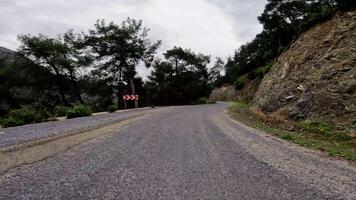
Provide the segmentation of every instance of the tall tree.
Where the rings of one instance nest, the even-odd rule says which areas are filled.
[[[157,60],[154,64],[154,69],[149,77],[147,85],[150,94],[153,95],[154,102],[161,105],[190,104],[195,102],[199,98],[208,96],[210,92],[210,88],[208,83],[209,79],[209,74],[206,66],[210,63],[210,57],[202,54],[196,54],[188,49],[183,49],[179,47],[174,47],[173,49],[169,50],[164,54],[166,60]]]
[[[113,22],[107,23],[103,20],[98,20],[94,29],[89,31],[89,34],[85,36],[86,44],[96,61],[94,64],[96,74],[101,76],[104,79],[108,81],[111,86],[117,89],[118,107],[120,109],[122,94],[122,86],[124,82],[131,85],[133,95],[135,92],[135,88],[133,79],[136,73],[136,67],[140,62],[144,63],[148,67],[154,59],[154,55],[161,42],[159,41],[152,44],[148,38],[148,29],[142,26],[142,21],[138,21],[133,19],[128,18],[119,25]]]
[[[75,95],[78,100],[83,103],[77,83],[76,77],[77,69],[79,66],[78,61],[78,57],[76,57],[75,49],[70,46],[63,37],[54,38],[50,38],[46,36],[40,34],[39,36],[25,35],[20,35],[19,38],[22,43],[19,50],[24,55],[31,60],[38,66],[44,67],[48,69],[55,74],[55,84],[59,94],[60,98],[60,102],[67,106],[72,106],[70,102],[67,100],[66,93],[70,87],[65,80],[70,79],[72,83],[72,87],[75,88]]]
[[[209,74],[209,80],[214,88],[220,86],[220,82],[222,81],[222,72],[224,68],[224,61],[219,57],[217,57],[214,66],[210,69]]]

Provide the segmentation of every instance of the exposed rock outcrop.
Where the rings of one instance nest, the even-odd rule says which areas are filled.
[[[238,99],[241,100],[248,100],[248,101],[252,100],[261,82],[261,78],[256,78],[253,80],[249,80],[246,75],[239,78],[244,82],[244,85],[242,89],[236,90],[234,86],[230,85],[225,85],[219,88],[215,88],[211,93],[209,97],[210,100],[215,101],[230,101]]]
[[[324,121],[331,122],[340,127],[356,129],[356,11],[352,11],[335,17],[331,20],[317,26],[304,33],[292,44],[290,48],[283,52],[261,83],[254,97],[254,105],[261,109],[264,113],[273,113],[275,112],[284,113],[286,117],[295,120],[305,118],[309,118],[318,121]]]
[[[234,86],[229,85],[225,85],[219,88],[214,89],[211,93],[209,97],[210,100],[213,101],[231,101],[236,99],[237,92],[234,87]]]

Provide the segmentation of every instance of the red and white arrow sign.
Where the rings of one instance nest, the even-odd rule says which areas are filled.
[[[139,98],[139,96],[137,95],[123,95],[123,100],[127,101],[128,100],[138,100]]]

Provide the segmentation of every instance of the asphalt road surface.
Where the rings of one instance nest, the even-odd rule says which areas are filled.
[[[144,110],[138,113],[147,115],[108,134],[101,135],[35,162],[25,163],[0,173],[0,199],[147,199],[303,199],[356,199],[356,168],[354,164],[323,155],[275,138],[231,120],[224,112],[228,104],[221,103],[213,105],[183,106]],[[70,120],[60,122],[61,127],[70,126],[69,131],[81,127],[81,119],[77,119],[76,123]],[[130,114],[117,113],[106,116],[95,116],[96,122],[101,118],[126,116]],[[37,130],[46,125],[31,125],[31,134],[36,135]],[[3,129],[0,140],[7,137],[9,129]],[[12,139],[8,146],[25,140]],[[23,128],[18,126],[18,136]],[[60,135],[64,131],[54,131]],[[85,118],[87,121],[94,118]]]

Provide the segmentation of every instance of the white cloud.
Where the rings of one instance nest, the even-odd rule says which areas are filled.
[[[217,0],[103,0],[101,1],[93,0],[0,0],[0,5],[2,12],[2,16],[0,19],[0,45],[15,50],[18,48],[17,35],[30,33],[36,35],[40,33],[52,36],[66,32],[69,28],[79,32],[86,31],[91,28],[97,19],[104,19],[118,23],[129,17],[143,20],[145,26],[151,29],[149,37],[153,40],[162,40],[163,44],[160,49],[160,53],[174,46],[181,46],[185,48],[189,48],[197,52],[211,55],[213,58],[217,56],[225,58],[233,53],[234,49],[238,48],[242,44],[250,40],[259,32],[261,28],[257,21],[256,17],[261,13],[265,0]],[[140,68],[139,71],[142,75],[148,74],[146,69]]]

